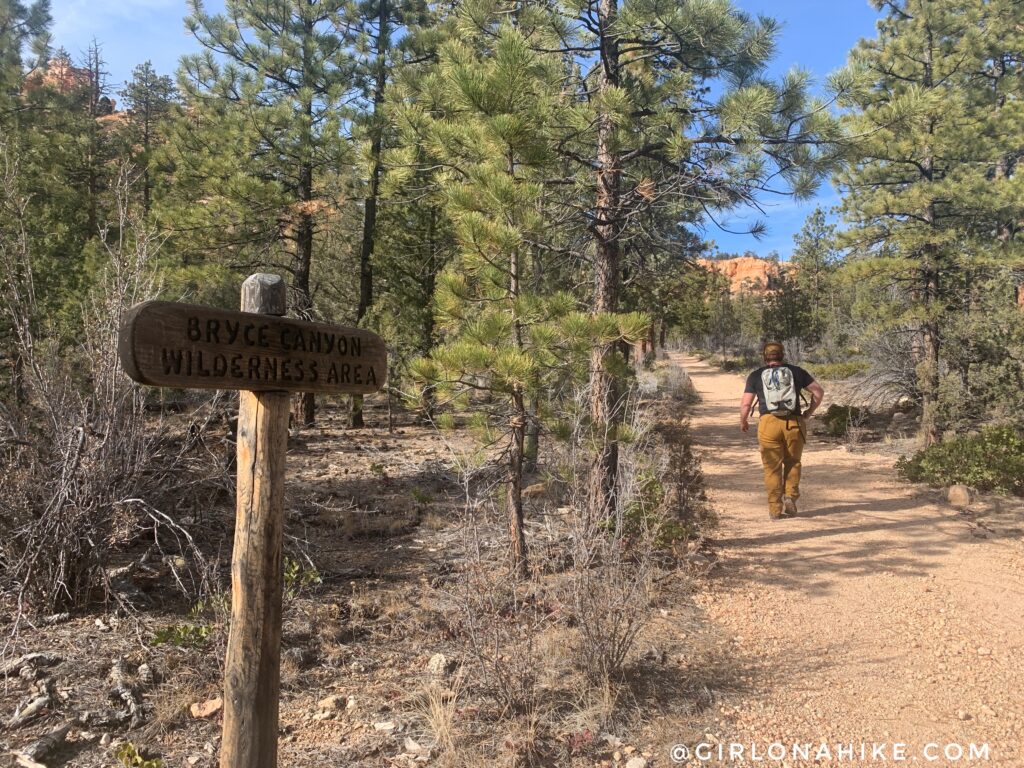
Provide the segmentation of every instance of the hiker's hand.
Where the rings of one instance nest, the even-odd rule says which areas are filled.
[[[745,433],[748,432],[749,428],[749,424],[748,420],[744,419],[742,419],[740,427],[741,427],[741,431]]]

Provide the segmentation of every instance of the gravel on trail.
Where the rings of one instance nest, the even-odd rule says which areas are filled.
[[[794,744],[827,745],[831,758],[820,762],[853,765],[884,764],[871,750],[879,744],[888,764],[901,743],[907,764],[1024,766],[1024,555],[1019,525],[1007,534],[984,532],[939,494],[900,482],[893,471],[893,456],[811,438],[805,450],[799,515],[793,519],[769,520],[754,425],[746,435],[739,430],[739,406],[744,377],[715,370],[696,358],[675,352],[671,359],[686,370],[702,400],[692,411],[692,435],[701,449],[709,496],[722,522],[715,535],[720,561],[695,599],[728,640],[733,662],[744,671],[744,684],[719,695],[704,725],[707,743],[745,746],[745,759],[721,764],[750,764],[752,744],[763,752],[775,741],[787,751],[785,761],[764,760],[765,765],[819,764],[792,750]],[[970,745],[988,745],[989,760],[969,760]],[[837,759],[837,746],[855,748],[854,759]]]

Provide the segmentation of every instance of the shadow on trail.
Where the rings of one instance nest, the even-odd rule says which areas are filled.
[[[721,537],[714,542],[731,564],[713,575],[719,582],[737,587],[767,583],[810,595],[822,596],[831,593],[843,579],[889,573],[894,575],[922,577],[928,574],[931,565],[954,548],[972,541],[940,527],[949,517],[933,509],[920,509],[920,499],[896,498],[835,505],[803,513],[797,518],[765,523],[764,534]],[[839,525],[836,516],[855,515],[859,522]]]
[[[743,388],[742,376],[722,373],[700,366],[687,371],[704,400],[694,408],[693,431],[696,444],[702,449],[709,486],[719,492],[722,515],[743,524],[713,541],[729,565],[711,574],[716,581],[739,588],[769,583],[814,597],[832,593],[842,579],[888,573],[904,576],[923,576],[949,550],[969,542],[969,538],[949,528],[950,517],[934,504],[891,484],[888,468],[881,467],[877,458],[837,452],[834,446],[811,437],[805,450],[800,514],[794,519],[769,521],[756,435],[757,422],[754,418],[746,435],[739,430],[739,404]]]

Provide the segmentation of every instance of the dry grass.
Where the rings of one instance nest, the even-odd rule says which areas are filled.
[[[455,754],[458,741],[458,709],[465,680],[460,672],[446,683],[438,681],[431,681],[420,691],[415,700],[414,711],[424,723],[427,732],[432,740],[432,746],[442,757]]]
[[[146,738],[152,738],[164,734],[184,724],[190,717],[190,708],[193,703],[205,701],[219,694],[216,687],[209,682],[203,682],[198,677],[190,675],[180,675],[159,685],[150,695],[151,709],[151,718],[144,731]]]

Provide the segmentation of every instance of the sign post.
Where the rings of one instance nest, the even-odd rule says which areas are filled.
[[[243,281],[241,312],[167,302],[147,302],[130,309],[121,327],[117,352],[128,376],[143,384],[189,388],[239,389],[236,520],[232,564],[232,619],[225,661],[224,721],[220,768],[276,768],[277,761],[283,573],[282,564],[283,508],[290,391],[364,394],[378,390],[386,377],[386,351],[381,338],[363,329],[339,327],[284,318],[286,307],[286,285],[278,275],[256,274]]]

